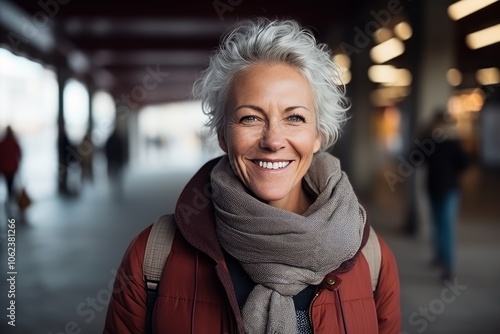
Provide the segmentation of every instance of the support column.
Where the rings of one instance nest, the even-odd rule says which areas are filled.
[[[122,143],[123,149],[123,161],[125,165],[129,158],[130,154],[129,149],[129,125],[130,119],[134,113],[138,112],[129,105],[123,103],[116,99],[116,107],[115,130],[120,138]]]
[[[353,59],[352,72],[353,77],[358,78],[353,84],[352,107],[352,139],[353,147],[351,155],[352,167],[354,185],[358,193],[366,197],[370,195],[372,189],[376,164],[373,165],[375,149],[372,130],[372,117],[373,107],[369,98],[370,94],[373,89],[373,84],[368,80],[367,75],[370,64],[369,52],[369,48],[361,53]]]
[[[448,17],[447,10],[450,1],[445,1],[425,0],[423,8],[423,16],[426,20],[422,20],[423,48],[421,67],[420,66],[421,79],[419,83],[419,88],[418,97],[420,101],[420,109],[417,120],[417,129],[420,130],[427,127],[438,108],[446,108],[448,100],[452,92],[452,87],[447,83],[446,76],[447,70],[453,67],[455,63],[454,28],[453,21]]]
[[[75,163],[77,163],[71,153],[72,146],[67,135],[65,128],[65,121],[64,112],[65,108],[64,103],[64,90],[66,82],[68,79],[70,74],[68,69],[63,65],[57,66],[56,72],[58,84],[58,123],[57,121],[58,131],[57,149],[58,155],[58,190],[61,195],[69,195],[70,192],[68,186],[68,177],[69,169],[73,167]]]
[[[94,152],[93,129],[93,106],[92,101],[95,88],[92,82],[87,82],[86,86],[88,94],[89,101],[88,102],[88,121],[87,130],[82,142],[79,147],[79,152],[82,156],[82,179],[86,179],[93,180],[93,160]]]
[[[132,161],[137,160],[139,156],[139,118],[138,120],[139,112],[135,111],[130,114],[128,122],[129,136],[128,135],[129,141],[129,153],[130,151],[129,160]]]
[[[448,1],[441,1],[425,0],[412,3],[412,7],[408,12],[414,33],[409,45],[410,67],[413,76],[412,93],[405,103],[404,115],[406,128],[405,139],[406,154],[410,155],[415,140],[427,126],[438,108],[446,108],[447,102],[452,90],[446,80],[446,71],[454,65],[454,52],[453,23],[449,18],[447,14]],[[420,168],[415,168],[415,172],[406,179],[407,209],[407,215],[404,225],[405,232],[411,236],[416,236],[425,232],[428,218],[427,200],[425,182],[425,174]]]
[[[373,163],[375,152],[375,144],[373,140],[372,125],[372,117],[373,107],[370,101],[370,94],[375,85],[369,81],[367,74],[371,64],[371,60],[369,55],[372,44],[372,32],[369,28],[375,19],[366,11],[354,22],[356,25],[347,30],[341,46],[344,50],[351,58],[351,66],[352,80],[348,87],[347,94],[352,104],[350,111],[351,117],[343,134],[343,140],[348,145],[349,161],[348,165],[352,184],[357,194],[363,199],[369,198],[373,188],[377,166]],[[377,2],[374,2],[374,8],[383,8],[382,5],[376,6]]]

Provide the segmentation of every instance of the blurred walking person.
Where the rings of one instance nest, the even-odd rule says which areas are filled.
[[[0,174],[4,176],[7,184],[8,196],[7,203],[14,198],[14,191],[13,187],[16,174],[19,168],[21,157],[21,150],[17,139],[15,134],[9,125],[6,129],[6,133],[4,137],[0,142]]]
[[[93,165],[94,145],[92,140],[92,136],[90,131],[86,133],[86,134],[77,148],[77,152],[81,155],[81,180],[83,185],[84,180],[88,179],[89,181],[93,181]]]
[[[122,191],[122,177],[123,167],[125,160],[124,149],[124,145],[122,140],[116,128],[115,129],[110,136],[106,142],[105,147],[105,153],[107,160],[108,179],[113,183],[112,185],[116,196],[120,196]]]
[[[439,140],[435,140],[435,150],[427,157],[427,187],[430,203],[433,231],[433,248],[434,254],[433,265],[442,267],[442,280],[449,280],[453,274],[455,265],[456,224],[459,207],[459,199],[460,195],[459,180],[461,175],[468,165],[468,157],[461,144],[455,124],[444,112],[438,112],[431,125],[431,129],[434,139],[439,137],[435,135],[440,133]]]

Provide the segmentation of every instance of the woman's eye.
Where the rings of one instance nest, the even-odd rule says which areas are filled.
[[[288,119],[293,122],[305,122],[305,118],[303,116],[297,115],[291,115],[293,116],[289,116]]]
[[[257,117],[253,116],[249,115],[251,116],[245,116],[240,119],[240,122],[245,123],[252,122],[257,120]]]

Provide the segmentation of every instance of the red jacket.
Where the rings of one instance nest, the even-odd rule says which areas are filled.
[[[183,191],[178,201],[175,214],[178,230],[165,266],[153,315],[153,333],[244,333],[242,320],[231,279],[215,230],[212,202],[209,198],[210,172],[216,161],[212,161],[205,165],[191,180]],[[361,252],[332,273],[328,274],[317,288],[317,293],[309,307],[314,333],[347,333],[351,334],[400,333],[399,283],[397,269],[393,255],[384,241],[380,239],[382,258],[378,287],[374,298],[368,265]],[[104,334],[143,334],[146,314],[146,290],[143,279],[142,266],[150,226],[137,236],[127,250],[117,275],[113,296],[108,311]],[[367,239],[369,228],[366,228],[363,246]]]

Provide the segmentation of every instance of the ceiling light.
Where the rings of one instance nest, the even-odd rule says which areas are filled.
[[[479,83],[483,85],[491,85],[500,83],[500,71],[499,69],[495,67],[490,67],[492,68],[487,68],[481,69],[476,72],[476,78]]]
[[[391,83],[392,86],[407,86],[411,85],[412,81],[412,76],[410,71],[406,69],[402,68],[401,69],[397,69],[394,82]]]
[[[484,104],[485,100],[485,95],[483,91],[479,89],[472,89],[459,92],[449,98],[448,103],[448,107],[450,114],[456,117],[460,117],[460,115],[469,112],[479,112],[482,108]]]
[[[333,78],[333,81],[336,85],[341,86],[348,84],[351,81],[352,77],[350,70],[341,68],[340,76],[338,76]]]
[[[399,23],[394,27],[394,31],[397,37],[398,37],[402,40],[406,40],[412,37],[412,29],[410,25],[407,22],[403,21]]]
[[[403,43],[399,39],[395,38],[391,38],[385,42],[373,47],[370,52],[370,56],[373,61],[377,63],[383,63],[400,55],[404,53],[405,48]]]
[[[391,30],[387,28],[381,28],[377,30],[376,30],[374,34],[374,38],[377,43],[382,43],[388,40],[393,37]]]
[[[67,59],[69,65],[72,70],[77,73],[84,73],[89,70],[90,65],[89,60],[86,55],[82,52],[77,50],[73,50],[75,51],[72,51],[68,54]]]
[[[393,106],[404,99],[405,97],[409,95],[410,91],[409,87],[383,87],[385,88],[380,88],[373,90],[370,94],[370,100],[373,105],[378,106]]]
[[[410,72],[406,69],[398,69],[391,65],[372,65],[368,71],[368,75],[371,81],[374,82],[380,83],[387,86],[409,86],[412,81],[412,76]]]
[[[394,73],[395,67],[391,65],[374,65],[370,67],[368,71],[368,75],[369,79],[373,82],[382,83],[389,83],[393,81],[394,79]]]
[[[10,40],[9,47],[15,53],[19,52],[18,46],[21,44],[27,43],[44,53],[48,53],[52,52],[56,44],[56,39],[51,24],[48,24],[48,21],[36,23],[36,14],[44,14],[40,11],[34,14],[30,21],[27,20],[28,13],[24,12],[18,5],[5,1],[0,1],[0,24],[4,26],[9,34],[5,33],[6,37]],[[48,19],[47,16],[41,15],[40,16]],[[2,30],[2,40],[4,36],[4,32]]]
[[[350,58],[346,54],[340,53],[341,54],[337,54],[332,57],[332,61],[338,65],[344,70],[348,70],[350,68],[351,62]]]
[[[476,49],[500,42],[500,24],[495,25],[476,32],[466,35],[466,41],[467,45],[472,49]]]
[[[458,20],[475,12],[494,3],[499,0],[462,0],[453,4],[448,7],[448,14],[452,20]]]
[[[452,68],[447,71],[446,77],[449,84],[454,87],[460,85],[460,84],[462,81],[462,75],[460,71],[458,69]]]
[[[348,84],[351,80],[352,79],[352,75],[350,70],[347,70],[342,73],[342,80],[344,84]]]

